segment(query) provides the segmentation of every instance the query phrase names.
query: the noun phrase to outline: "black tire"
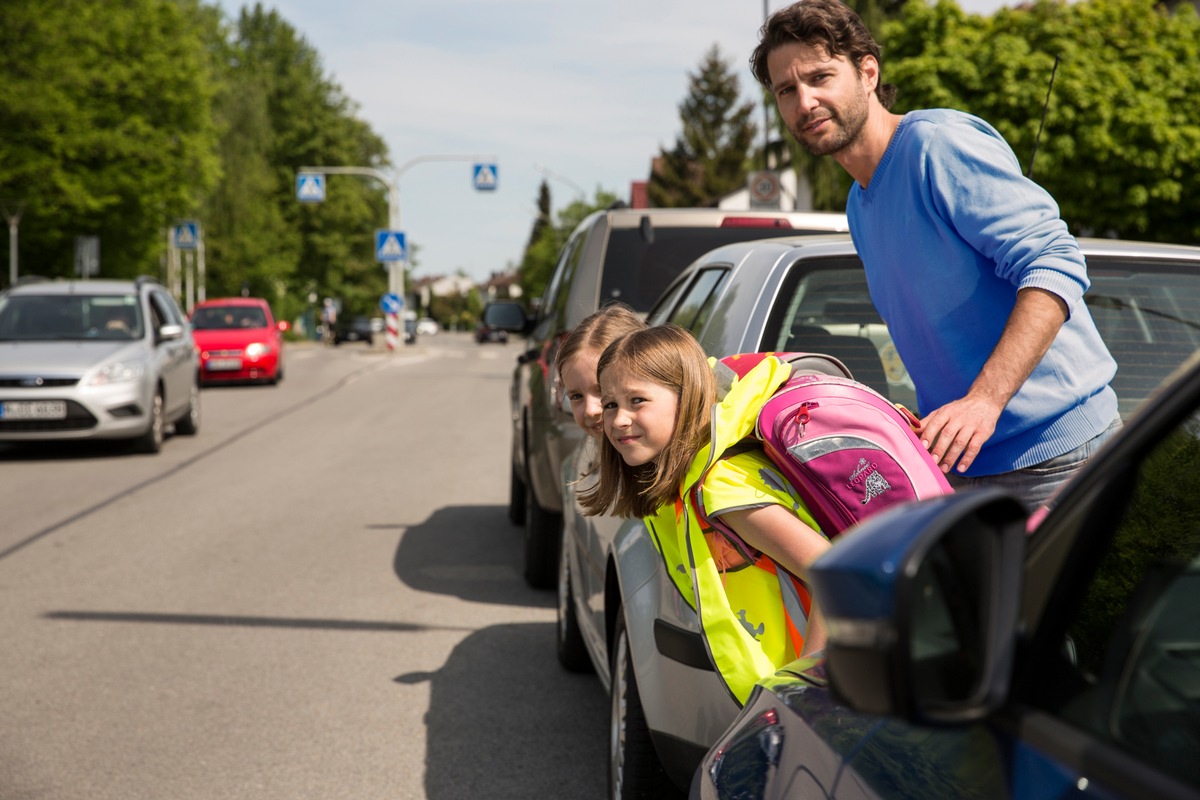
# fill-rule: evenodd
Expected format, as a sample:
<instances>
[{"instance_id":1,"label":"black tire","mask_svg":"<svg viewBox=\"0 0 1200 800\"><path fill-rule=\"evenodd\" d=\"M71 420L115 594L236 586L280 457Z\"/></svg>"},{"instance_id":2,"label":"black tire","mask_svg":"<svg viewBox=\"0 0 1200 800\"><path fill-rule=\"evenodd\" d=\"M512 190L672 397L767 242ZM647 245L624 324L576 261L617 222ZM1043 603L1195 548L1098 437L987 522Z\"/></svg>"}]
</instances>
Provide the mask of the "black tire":
<instances>
[{"instance_id":1,"label":"black tire","mask_svg":"<svg viewBox=\"0 0 1200 800\"><path fill-rule=\"evenodd\" d=\"M200 424L200 401L198 384L193 384L190 390L188 409L174 424L174 432L181 435L192 436L197 435Z\"/></svg>"},{"instance_id":2,"label":"black tire","mask_svg":"<svg viewBox=\"0 0 1200 800\"><path fill-rule=\"evenodd\" d=\"M525 529L525 577L528 584L534 588L553 589L556 585L560 543L562 532L562 519L560 514L544 511L537 502L531 486L526 485Z\"/></svg>"},{"instance_id":3,"label":"black tire","mask_svg":"<svg viewBox=\"0 0 1200 800\"><path fill-rule=\"evenodd\" d=\"M508 512L508 516L511 522L516 525L524 525L526 513L526 487L519 474L516 465L512 464L510 468L510 494Z\"/></svg>"},{"instance_id":4,"label":"black tire","mask_svg":"<svg viewBox=\"0 0 1200 800\"><path fill-rule=\"evenodd\" d=\"M592 671L592 664L580 628L572 588L569 553L564 531L563 540L560 544L560 554L557 587L557 620L556 631L557 655L560 663L567 671L581 673Z\"/></svg>"},{"instance_id":5,"label":"black tire","mask_svg":"<svg viewBox=\"0 0 1200 800\"><path fill-rule=\"evenodd\" d=\"M636 798L660 798L676 796L679 792L667 775L660 762L649 731L634 674L623 610L619 610L613 637L611 673L609 750L609 797L613 800L632 800Z\"/></svg>"},{"instance_id":6,"label":"black tire","mask_svg":"<svg viewBox=\"0 0 1200 800\"><path fill-rule=\"evenodd\" d=\"M161 390L156 390L149 409L150 421L148 430L132 442L136 452L148 454L156 454L160 452L165 436L164 400Z\"/></svg>"}]
</instances>

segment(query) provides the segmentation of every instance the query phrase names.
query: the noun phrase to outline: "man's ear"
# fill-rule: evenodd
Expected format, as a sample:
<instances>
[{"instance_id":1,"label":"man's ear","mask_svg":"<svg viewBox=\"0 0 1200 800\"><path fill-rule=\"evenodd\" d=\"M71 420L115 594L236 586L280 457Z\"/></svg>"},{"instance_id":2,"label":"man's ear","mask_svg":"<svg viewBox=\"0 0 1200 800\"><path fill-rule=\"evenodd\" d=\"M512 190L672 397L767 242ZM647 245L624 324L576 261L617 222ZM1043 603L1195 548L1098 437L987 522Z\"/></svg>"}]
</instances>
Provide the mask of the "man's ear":
<instances>
[{"instance_id":1,"label":"man's ear","mask_svg":"<svg viewBox=\"0 0 1200 800\"><path fill-rule=\"evenodd\" d=\"M858 66L858 73L868 94L875 92L880 82L880 66L878 60L872 55L867 54L861 57Z\"/></svg>"}]
</instances>

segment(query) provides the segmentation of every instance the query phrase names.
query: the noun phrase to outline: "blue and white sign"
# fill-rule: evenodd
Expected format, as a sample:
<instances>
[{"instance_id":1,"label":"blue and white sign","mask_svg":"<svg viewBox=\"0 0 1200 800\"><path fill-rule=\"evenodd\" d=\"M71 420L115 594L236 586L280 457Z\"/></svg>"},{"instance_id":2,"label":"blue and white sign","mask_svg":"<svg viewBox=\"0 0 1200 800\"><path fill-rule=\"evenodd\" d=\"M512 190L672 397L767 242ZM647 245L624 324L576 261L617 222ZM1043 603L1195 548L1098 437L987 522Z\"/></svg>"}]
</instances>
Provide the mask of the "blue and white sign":
<instances>
[{"instance_id":1,"label":"blue and white sign","mask_svg":"<svg viewBox=\"0 0 1200 800\"><path fill-rule=\"evenodd\" d=\"M317 203L325 201L325 175L320 173L298 173L296 181L296 198L301 202Z\"/></svg>"},{"instance_id":2,"label":"blue and white sign","mask_svg":"<svg viewBox=\"0 0 1200 800\"><path fill-rule=\"evenodd\" d=\"M496 164L492 163L475 163L473 170L473 180L475 189L481 191L494 191L497 187L498 174Z\"/></svg>"},{"instance_id":3,"label":"blue and white sign","mask_svg":"<svg viewBox=\"0 0 1200 800\"><path fill-rule=\"evenodd\" d=\"M380 306L381 310L387 314L398 314L403 306L403 299L397 294L393 292L388 292L381 297Z\"/></svg>"},{"instance_id":4,"label":"blue and white sign","mask_svg":"<svg viewBox=\"0 0 1200 800\"><path fill-rule=\"evenodd\" d=\"M405 235L402 231L381 229L376 231L375 246L375 256L377 261L384 262L401 262L407 260L407 255L405 239Z\"/></svg>"},{"instance_id":5,"label":"blue and white sign","mask_svg":"<svg viewBox=\"0 0 1200 800\"><path fill-rule=\"evenodd\" d=\"M186 250L196 250L198 246L200 234L200 228L199 223L192 221L185 221L173 227L173 241L175 249Z\"/></svg>"}]
</instances>

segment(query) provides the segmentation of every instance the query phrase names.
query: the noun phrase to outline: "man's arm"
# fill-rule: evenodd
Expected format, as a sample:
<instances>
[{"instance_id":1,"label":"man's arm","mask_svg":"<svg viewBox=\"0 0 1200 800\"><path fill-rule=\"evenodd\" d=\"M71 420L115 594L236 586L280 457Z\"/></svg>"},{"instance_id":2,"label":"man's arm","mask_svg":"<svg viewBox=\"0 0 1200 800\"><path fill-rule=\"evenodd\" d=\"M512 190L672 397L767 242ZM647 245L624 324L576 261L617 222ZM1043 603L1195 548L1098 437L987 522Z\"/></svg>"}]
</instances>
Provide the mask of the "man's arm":
<instances>
[{"instance_id":1,"label":"man's arm","mask_svg":"<svg viewBox=\"0 0 1200 800\"><path fill-rule=\"evenodd\" d=\"M923 446L927 447L944 472L949 472L956 462L960 473L968 469L983 445L991 436L1001 412L1044 356L1068 316L1065 300L1050 292L1035 287L1018 291L1016 302L999 341L965 396L936 409L924 418L920 435Z\"/></svg>"}]
</instances>

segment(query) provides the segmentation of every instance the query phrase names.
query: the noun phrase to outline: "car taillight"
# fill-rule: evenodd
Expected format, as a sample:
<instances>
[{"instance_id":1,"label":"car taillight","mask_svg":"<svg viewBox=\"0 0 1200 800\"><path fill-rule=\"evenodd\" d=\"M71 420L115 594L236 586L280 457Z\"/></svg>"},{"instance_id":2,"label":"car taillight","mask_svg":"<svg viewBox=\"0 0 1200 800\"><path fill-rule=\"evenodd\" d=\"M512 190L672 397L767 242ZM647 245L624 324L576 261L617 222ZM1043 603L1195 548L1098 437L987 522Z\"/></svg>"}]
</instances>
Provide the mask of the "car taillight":
<instances>
[{"instance_id":1,"label":"car taillight","mask_svg":"<svg viewBox=\"0 0 1200 800\"><path fill-rule=\"evenodd\" d=\"M768 228L791 229L792 226L789 220L782 218L760 217L727 217L722 220L720 227L725 228L737 227L754 228Z\"/></svg>"}]
</instances>

